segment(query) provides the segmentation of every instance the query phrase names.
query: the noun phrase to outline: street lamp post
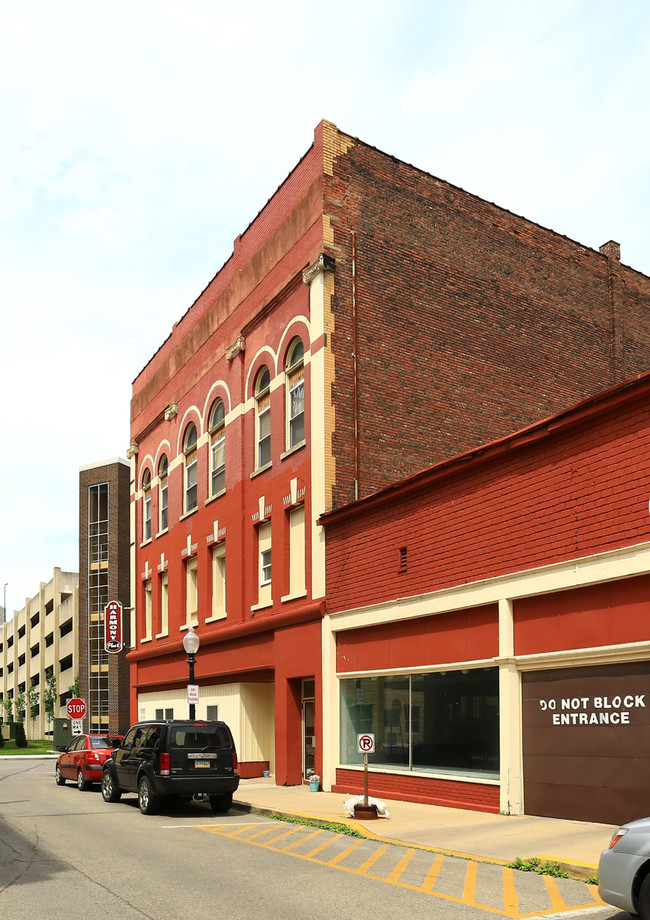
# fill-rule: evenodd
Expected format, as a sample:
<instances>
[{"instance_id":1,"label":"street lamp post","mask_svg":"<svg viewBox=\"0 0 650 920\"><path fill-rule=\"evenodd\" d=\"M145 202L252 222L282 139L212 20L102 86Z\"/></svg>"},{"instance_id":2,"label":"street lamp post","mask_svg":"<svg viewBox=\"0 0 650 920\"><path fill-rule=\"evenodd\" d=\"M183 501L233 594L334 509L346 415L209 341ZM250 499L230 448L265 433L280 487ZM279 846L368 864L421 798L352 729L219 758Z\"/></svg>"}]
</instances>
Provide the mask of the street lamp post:
<instances>
[{"instance_id":1,"label":"street lamp post","mask_svg":"<svg viewBox=\"0 0 650 920\"><path fill-rule=\"evenodd\" d=\"M188 656L189 675L188 694L191 692L189 688L194 685L195 681L194 668L196 657L200 643L200 638L195 632L193 627L190 627L185 635L183 639L183 646ZM190 720L195 720L195 706L194 702L189 702L189 716Z\"/></svg>"}]
</instances>

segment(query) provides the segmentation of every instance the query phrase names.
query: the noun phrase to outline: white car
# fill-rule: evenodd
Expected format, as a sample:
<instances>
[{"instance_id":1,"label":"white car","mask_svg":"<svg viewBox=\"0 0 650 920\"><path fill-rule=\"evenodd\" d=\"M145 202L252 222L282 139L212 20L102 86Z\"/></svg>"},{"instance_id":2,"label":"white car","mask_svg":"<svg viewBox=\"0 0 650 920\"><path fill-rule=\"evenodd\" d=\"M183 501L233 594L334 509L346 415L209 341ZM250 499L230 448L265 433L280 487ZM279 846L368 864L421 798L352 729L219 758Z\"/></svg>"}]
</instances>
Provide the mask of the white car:
<instances>
[{"instance_id":1,"label":"white car","mask_svg":"<svg viewBox=\"0 0 650 920\"><path fill-rule=\"evenodd\" d=\"M600 857L598 870L599 882L599 895L606 902L620 909L639 916L644 920L650 920L650 817L627 823L619 828L613 836L607 849L603 851Z\"/></svg>"}]
</instances>

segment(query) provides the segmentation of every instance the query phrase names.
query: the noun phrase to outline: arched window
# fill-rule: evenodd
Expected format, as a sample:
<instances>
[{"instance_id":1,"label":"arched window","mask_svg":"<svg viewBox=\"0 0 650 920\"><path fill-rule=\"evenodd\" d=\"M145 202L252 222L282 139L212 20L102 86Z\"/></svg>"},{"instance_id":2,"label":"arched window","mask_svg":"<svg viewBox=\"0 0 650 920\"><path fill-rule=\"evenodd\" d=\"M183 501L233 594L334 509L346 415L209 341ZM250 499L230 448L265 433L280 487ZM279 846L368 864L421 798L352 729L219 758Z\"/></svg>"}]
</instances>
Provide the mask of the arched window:
<instances>
[{"instance_id":1,"label":"arched window","mask_svg":"<svg viewBox=\"0 0 650 920\"><path fill-rule=\"evenodd\" d=\"M305 441L305 414L304 410L305 402L304 371L304 347L301 339L297 338L292 341L287 354L286 369L287 384L286 388L287 398L287 449L293 448Z\"/></svg>"},{"instance_id":2,"label":"arched window","mask_svg":"<svg viewBox=\"0 0 650 920\"><path fill-rule=\"evenodd\" d=\"M168 526L168 457L163 453L158 465L159 489L159 529L161 532L167 530Z\"/></svg>"},{"instance_id":3,"label":"arched window","mask_svg":"<svg viewBox=\"0 0 650 920\"><path fill-rule=\"evenodd\" d=\"M151 539L151 471L146 469L143 476L143 543Z\"/></svg>"},{"instance_id":4,"label":"arched window","mask_svg":"<svg viewBox=\"0 0 650 920\"><path fill-rule=\"evenodd\" d=\"M197 507L198 501L197 483L198 479L197 438L197 430L194 423L190 423L186 430L183 443L185 458L185 506L184 510L186 514Z\"/></svg>"},{"instance_id":5,"label":"arched window","mask_svg":"<svg viewBox=\"0 0 650 920\"><path fill-rule=\"evenodd\" d=\"M215 496L225 490L225 408L223 400L219 398L212 404L209 420L209 429L211 442L210 449L210 464L211 468L210 491L211 496Z\"/></svg>"},{"instance_id":6,"label":"arched window","mask_svg":"<svg viewBox=\"0 0 650 920\"><path fill-rule=\"evenodd\" d=\"M271 462L271 428L270 405L270 374L268 368L264 365L257 375L255 387L256 411L256 444L257 448L256 459L256 468L260 469Z\"/></svg>"}]
</instances>

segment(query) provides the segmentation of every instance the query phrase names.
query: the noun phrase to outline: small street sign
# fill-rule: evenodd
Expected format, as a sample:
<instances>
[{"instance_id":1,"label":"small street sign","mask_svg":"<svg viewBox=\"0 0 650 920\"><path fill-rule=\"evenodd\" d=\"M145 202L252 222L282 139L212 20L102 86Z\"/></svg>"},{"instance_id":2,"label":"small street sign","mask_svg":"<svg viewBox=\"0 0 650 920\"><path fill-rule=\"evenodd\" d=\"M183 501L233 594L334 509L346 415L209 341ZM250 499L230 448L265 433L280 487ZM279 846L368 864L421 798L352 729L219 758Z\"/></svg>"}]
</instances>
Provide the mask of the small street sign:
<instances>
[{"instance_id":1,"label":"small street sign","mask_svg":"<svg viewBox=\"0 0 650 920\"><path fill-rule=\"evenodd\" d=\"M188 704L197 704L199 701L199 686L195 684L188 684L187 688L188 694Z\"/></svg>"},{"instance_id":2,"label":"small street sign","mask_svg":"<svg viewBox=\"0 0 650 920\"><path fill-rule=\"evenodd\" d=\"M358 753L365 754L370 754L375 753L375 737L374 733L362 733L357 735Z\"/></svg>"}]
</instances>

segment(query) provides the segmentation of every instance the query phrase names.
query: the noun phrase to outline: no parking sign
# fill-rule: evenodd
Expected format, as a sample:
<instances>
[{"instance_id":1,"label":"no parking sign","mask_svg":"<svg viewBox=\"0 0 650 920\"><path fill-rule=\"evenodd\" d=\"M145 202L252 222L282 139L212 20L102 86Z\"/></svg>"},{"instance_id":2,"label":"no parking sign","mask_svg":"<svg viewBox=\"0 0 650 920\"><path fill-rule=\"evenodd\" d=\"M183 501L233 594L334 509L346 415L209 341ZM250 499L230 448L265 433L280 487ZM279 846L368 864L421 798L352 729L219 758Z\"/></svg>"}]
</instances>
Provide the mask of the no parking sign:
<instances>
[{"instance_id":1,"label":"no parking sign","mask_svg":"<svg viewBox=\"0 0 650 920\"><path fill-rule=\"evenodd\" d=\"M357 735L357 745L358 753L364 754L366 755L375 753L375 737L374 733L361 733Z\"/></svg>"}]
</instances>

